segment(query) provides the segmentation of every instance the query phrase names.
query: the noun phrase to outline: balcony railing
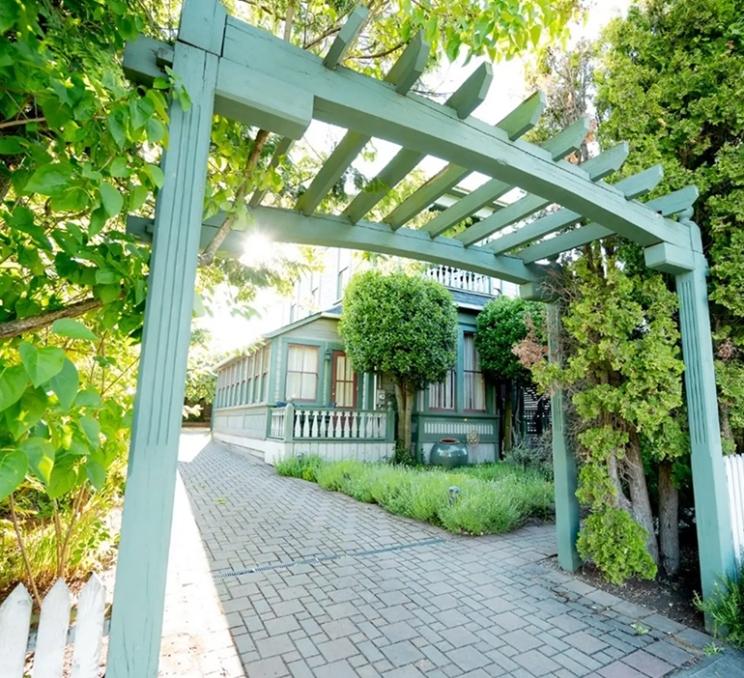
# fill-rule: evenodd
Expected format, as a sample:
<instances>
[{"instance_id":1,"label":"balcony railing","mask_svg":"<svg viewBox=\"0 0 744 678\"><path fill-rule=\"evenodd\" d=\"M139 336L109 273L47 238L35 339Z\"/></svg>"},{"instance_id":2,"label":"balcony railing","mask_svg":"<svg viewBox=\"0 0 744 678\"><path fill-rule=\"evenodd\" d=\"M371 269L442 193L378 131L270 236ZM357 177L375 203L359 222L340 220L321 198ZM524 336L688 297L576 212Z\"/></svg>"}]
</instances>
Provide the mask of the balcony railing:
<instances>
[{"instance_id":1,"label":"balcony railing","mask_svg":"<svg viewBox=\"0 0 744 678\"><path fill-rule=\"evenodd\" d=\"M499 289L499 282L495 279L485 275L463 270L448 266L442 265L426 270L425 275L435 280L448 288L492 296L498 293Z\"/></svg>"},{"instance_id":2,"label":"balcony railing","mask_svg":"<svg viewBox=\"0 0 744 678\"><path fill-rule=\"evenodd\" d=\"M392 425L394 418L390 412L385 410L347 410L328 408L316 408L300 407L290 404L284 407L272 408L270 414L269 437L282 440L362 440L387 441L393 439Z\"/></svg>"}]
</instances>

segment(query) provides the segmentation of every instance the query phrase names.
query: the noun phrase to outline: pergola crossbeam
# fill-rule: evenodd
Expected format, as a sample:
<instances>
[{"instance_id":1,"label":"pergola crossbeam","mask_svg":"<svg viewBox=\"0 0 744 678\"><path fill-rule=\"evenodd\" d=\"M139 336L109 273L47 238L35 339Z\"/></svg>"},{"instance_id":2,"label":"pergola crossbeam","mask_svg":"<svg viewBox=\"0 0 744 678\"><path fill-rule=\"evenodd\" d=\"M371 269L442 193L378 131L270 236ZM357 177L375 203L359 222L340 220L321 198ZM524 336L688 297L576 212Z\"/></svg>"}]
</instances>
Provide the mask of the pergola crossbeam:
<instances>
[{"instance_id":1,"label":"pergola crossbeam","mask_svg":"<svg viewBox=\"0 0 744 678\"><path fill-rule=\"evenodd\" d=\"M345 135L318 171L310 185L297 201L296 209L305 214L311 214L352 163L372 137L349 130ZM399 94L405 94L413 85L424 70L428 57L429 49L420 32L409 44L384 79L391 84Z\"/></svg>"},{"instance_id":2,"label":"pergola crossbeam","mask_svg":"<svg viewBox=\"0 0 744 678\"><path fill-rule=\"evenodd\" d=\"M426 182L403 201L386 216L383 221L395 228L402 226L436 201L440 197L453 188L461 181L472 173L469 169L453 164L449 164ZM545 107L545 97L543 93L538 91L526 99L495 125L506 132L510 140L517 139L536 125Z\"/></svg>"},{"instance_id":3,"label":"pergola crossbeam","mask_svg":"<svg viewBox=\"0 0 744 678\"><path fill-rule=\"evenodd\" d=\"M351 13L342 27L334 39L328 52L322 61L325 67L333 69L337 67L339 63L343 60L362 30L369 16L369 10L364 5L358 5Z\"/></svg>"},{"instance_id":4,"label":"pergola crossbeam","mask_svg":"<svg viewBox=\"0 0 744 678\"><path fill-rule=\"evenodd\" d=\"M365 215L381 200L423 160L426 154L403 147L371 182L369 186L362 190L342 213L353 223L356 223ZM458 118L462 119L466 117L482 103L486 96L492 79L492 67L487 63L482 63L449 98L444 105L456 112Z\"/></svg>"},{"instance_id":5,"label":"pergola crossbeam","mask_svg":"<svg viewBox=\"0 0 744 678\"><path fill-rule=\"evenodd\" d=\"M239 219L234 228L226 237L218 251L237 259L245 253L246 239L255 231L270 234L274 241L371 251L441 264L456 266L518 284L542 281L543 273L539 267L527 265L519 258L506 255L495 255L487 251L469 248L450 238L430 238L419 230L405 228L394 230L385 224L362 221L352 226L343 217L319 214L303 215L293 210L269 207L250 208L244 220ZM128 220L127 229L130 234L145 239L152 238L152 220L131 215ZM201 246L207 247L226 217L221 213L202 223Z\"/></svg>"},{"instance_id":6,"label":"pergola crossbeam","mask_svg":"<svg viewBox=\"0 0 744 678\"><path fill-rule=\"evenodd\" d=\"M499 199L515 187L497 179L490 179L454 204L433 218L422 227L431 235L436 236L442 234L452 227L475 213L485 205ZM578 148L588 132L589 124L587 118L582 118L566 128L544 143L542 148L549 152L552 159L557 160L561 159L573 152Z\"/></svg>"},{"instance_id":7,"label":"pergola crossbeam","mask_svg":"<svg viewBox=\"0 0 744 678\"><path fill-rule=\"evenodd\" d=\"M466 245L470 245L480 241L539 210L549 205L550 201L539 195L533 194L528 194L491 216L473 225L455 237ZM629 150L627 143L621 143L608 150L584 162L580 166L587 174L591 181L596 181L605 177L620 168L627 157Z\"/></svg>"},{"instance_id":8,"label":"pergola crossbeam","mask_svg":"<svg viewBox=\"0 0 744 678\"><path fill-rule=\"evenodd\" d=\"M608 236L613 235L613 231L597 223L591 223L524 249L519 255L525 263L530 263L551 257ZM645 203L646 207L663 216L671 216L688 212L698 195L698 189L694 186L689 186L649 201ZM679 229L687 230L685 226L680 224Z\"/></svg>"},{"instance_id":9,"label":"pergola crossbeam","mask_svg":"<svg viewBox=\"0 0 744 678\"><path fill-rule=\"evenodd\" d=\"M512 233L506 234L488 243L488 249L496 253L503 253L561 229L572 225L582 219L581 215L563 208L528 223ZM622 191L626 198L636 198L652 190L663 179L663 168L660 164L619 181L612 186L616 189ZM524 255L529 251L529 247L517 255L526 260ZM537 259L543 258L539 255Z\"/></svg>"}]
</instances>

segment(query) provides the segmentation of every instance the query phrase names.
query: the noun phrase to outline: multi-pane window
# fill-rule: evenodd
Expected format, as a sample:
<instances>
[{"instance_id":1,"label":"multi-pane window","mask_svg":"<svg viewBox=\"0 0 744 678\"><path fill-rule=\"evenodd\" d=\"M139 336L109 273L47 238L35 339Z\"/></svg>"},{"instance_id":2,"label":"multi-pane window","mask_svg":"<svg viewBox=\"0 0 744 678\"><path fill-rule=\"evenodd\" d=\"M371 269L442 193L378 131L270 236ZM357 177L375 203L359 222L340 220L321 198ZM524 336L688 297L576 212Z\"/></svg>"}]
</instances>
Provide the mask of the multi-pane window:
<instances>
[{"instance_id":1,"label":"multi-pane window","mask_svg":"<svg viewBox=\"0 0 744 678\"><path fill-rule=\"evenodd\" d=\"M480 361L473 334L464 334L464 409L472 411L486 411L485 383L483 374L481 370Z\"/></svg>"},{"instance_id":2,"label":"multi-pane window","mask_svg":"<svg viewBox=\"0 0 744 678\"><path fill-rule=\"evenodd\" d=\"M456 375L455 370L449 370L443 381L438 383L429 385L429 405L430 409L439 410L454 410L456 401L455 396Z\"/></svg>"},{"instance_id":3,"label":"multi-pane window","mask_svg":"<svg viewBox=\"0 0 744 678\"><path fill-rule=\"evenodd\" d=\"M313 401L317 400L319 356L319 351L318 347L296 344L290 344L288 348L287 361L287 372L285 397L290 400L298 400Z\"/></svg>"},{"instance_id":4,"label":"multi-pane window","mask_svg":"<svg viewBox=\"0 0 744 678\"><path fill-rule=\"evenodd\" d=\"M263 349L258 349L253 355L252 371L253 375L253 389L251 393L251 402L259 402L261 398L261 383L262 371Z\"/></svg>"},{"instance_id":5,"label":"multi-pane window","mask_svg":"<svg viewBox=\"0 0 744 678\"><path fill-rule=\"evenodd\" d=\"M260 401L264 403L267 399L268 381L268 377L270 357L270 349L269 345L265 345L262 350L263 355L262 366L263 364L262 371L261 388Z\"/></svg>"},{"instance_id":6,"label":"multi-pane window","mask_svg":"<svg viewBox=\"0 0 744 678\"><path fill-rule=\"evenodd\" d=\"M349 359L345 353L340 351L333 352L333 374L332 399L337 407L353 408L355 404L356 382L356 378Z\"/></svg>"}]
</instances>

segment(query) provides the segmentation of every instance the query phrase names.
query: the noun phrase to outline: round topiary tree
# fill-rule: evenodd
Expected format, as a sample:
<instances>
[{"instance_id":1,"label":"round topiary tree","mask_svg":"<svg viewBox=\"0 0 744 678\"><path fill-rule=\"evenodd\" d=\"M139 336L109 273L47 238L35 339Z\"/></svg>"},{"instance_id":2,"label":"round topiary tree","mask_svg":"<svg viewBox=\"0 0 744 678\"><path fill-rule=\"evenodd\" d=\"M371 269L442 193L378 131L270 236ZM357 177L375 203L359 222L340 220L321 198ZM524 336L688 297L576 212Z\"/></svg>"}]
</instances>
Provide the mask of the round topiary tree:
<instances>
[{"instance_id":1,"label":"round topiary tree","mask_svg":"<svg viewBox=\"0 0 744 678\"><path fill-rule=\"evenodd\" d=\"M521 299L501 296L490 301L477 317L475 342L479 355L482 369L504 387L505 395L503 405L503 449L510 450L512 445L512 389L515 384L531 384L531 375L514 352L514 348L527 337L531 330L540 339L544 331L544 310L542 304Z\"/></svg>"},{"instance_id":2,"label":"round topiary tree","mask_svg":"<svg viewBox=\"0 0 744 678\"><path fill-rule=\"evenodd\" d=\"M429 383L441 381L455 364L457 315L452 297L443 286L433 281L399 272L384 274L378 271L370 271L354 275L344 295L342 316L339 329L354 369L358 372L390 373L395 384L398 418L397 439L399 444L407 453L411 452L411 418L416 391Z\"/></svg>"}]
</instances>

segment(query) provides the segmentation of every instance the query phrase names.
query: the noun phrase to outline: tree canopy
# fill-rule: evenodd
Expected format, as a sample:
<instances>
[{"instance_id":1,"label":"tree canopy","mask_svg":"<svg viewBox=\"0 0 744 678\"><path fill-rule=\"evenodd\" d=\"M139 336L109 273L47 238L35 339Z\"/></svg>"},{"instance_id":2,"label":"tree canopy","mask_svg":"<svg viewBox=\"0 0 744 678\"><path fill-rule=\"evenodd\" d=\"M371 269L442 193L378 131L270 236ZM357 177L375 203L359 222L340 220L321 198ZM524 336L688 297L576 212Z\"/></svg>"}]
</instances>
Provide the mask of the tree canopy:
<instances>
[{"instance_id":1,"label":"tree canopy","mask_svg":"<svg viewBox=\"0 0 744 678\"><path fill-rule=\"evenodd\" d=\"M456 343L457 313L450 293L440 284L422 277L398 272L386 274L374 270L354 275L345 292L339 330L355 372L390 373L396 384L396 393L399 418L399 440L409 451L411 443L410 419L416 391L431 383L442 381L456 361Z\"/></svg>"},{"instance_id":2,"label":"tree canopy","mask_svg":"<svg viewBox=\"0 0 744 678\"><path fill-rule=\"evenodd\" d=\"M530 302L523 299L500 296L488 302L476 318L476 334L475 339L480 358L482 369L500 381L529 381L531 377L514 352L514 348L527 337L530 328L542 331L544 323L544 314L543 305L537 302Z\"/></svg>"}]
</instances>

